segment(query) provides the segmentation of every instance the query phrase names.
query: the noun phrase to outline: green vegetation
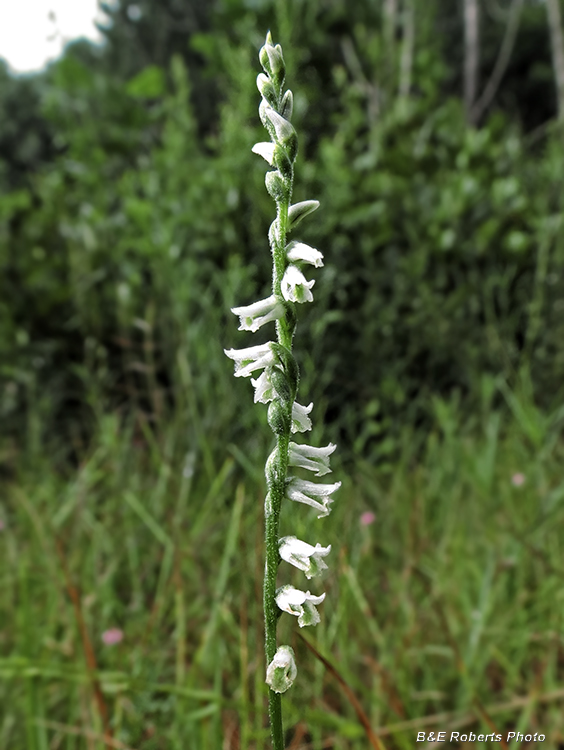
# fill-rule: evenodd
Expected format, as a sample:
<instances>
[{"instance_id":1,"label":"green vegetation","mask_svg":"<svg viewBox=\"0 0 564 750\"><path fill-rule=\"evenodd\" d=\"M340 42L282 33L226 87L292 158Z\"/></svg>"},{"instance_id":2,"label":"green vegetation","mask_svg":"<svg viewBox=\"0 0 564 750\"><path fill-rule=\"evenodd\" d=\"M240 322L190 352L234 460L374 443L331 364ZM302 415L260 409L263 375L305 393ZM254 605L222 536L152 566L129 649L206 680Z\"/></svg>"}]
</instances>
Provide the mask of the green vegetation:
<instances>
[{"instance_id":1,"label":"green vegetation","mask_svg":"<svg viewBox=\"0 0 564 750\"><path fill-rule=\"evenodd\" d=\"M93 689L98 684L119 748L264 748L269 747L262 649L263 500L266 487L261 475L268 448L258 436L255 450L244 455L233 445L214 448L209 465L186 436L184 418L170 423L157 440L148 429L139 432L106 415L93 446L71 479L58 476L45 459L24 466L1 504L9 512L0 547L2 646L0 665L0 748L102 747L103 728ZM414 458L417 441L406 432L401 457L390 474L360 459L354 468L334 465L336 475L347 477L331 515L323 523L323 538L335 551L323 583L327 596L320 625L304 636L326 657L354 691L386 748L413 748L416 730L447 728L487 732L518 729L545 732L554 748L562 726L561 594L564 571L561 536L564 513L563 452L556 427L525 400L510 398L517 417L504 419L484 401L484 417L470 430L462 429L453 405L436 402L437 425ZM335 677L309 652L289 618L280 622L280 638L295 648L300 678L284 698L286 725L302 737L293 747L367 748L367 739L354 710ZM313 539L320 522L312 515L290 516L282 510L281 531ZM90 671L70 591L79 586L80 611L97 660ZM105 646L101 635L113 627L123 630L123 642ZM363 526L361 514L372 511L377 519Z\"/></svg>"},{"instance_id":2,"label":"green vegetation","mask_svg":"<svg viewBox=\"0 0 564 750\"><path fill-rule=\"evenodd\" d=\"M0 70L0 750L88 749L267 750L262 617L264 463L272 448L265 411L253 407L247 384L235 378L222 349L258 344L250 334L236 333L230 308L270 294L271 270L266 238L272 211L260 161L250 149L264 134L257 117L256 56L268 27L282 44L295 95L293 121L301 134L293 201L316 195L322 206L300 237L323 252L325 267L315 286L316 309L303 310L298 355L303 403L315 402L312 445L339 444L332 470L343 482L332 515L323 521L323 544L333 544L321 624L303 636L326 662L320 660L283 617L279 638L294 648L301 676L285 698L285 721L292 750L363 749L370 743L359 707L386 749L414 748L418 731L544 732L548 750L564 742L562 621L562 474L564 261L562 139L551 50L558 29L549 26L545 3L523 0L515 43L491 105L477 118L469 107L463 5L476 5L482 13L477 97L484 92L508 28L507 2L370 2L366 3L243 0L122 2L112 5L105 48L77 42L41 75L17 79ZM290 522L282 508L280 533L313 539L314 513Z\"/></svg>"}]
</instances>

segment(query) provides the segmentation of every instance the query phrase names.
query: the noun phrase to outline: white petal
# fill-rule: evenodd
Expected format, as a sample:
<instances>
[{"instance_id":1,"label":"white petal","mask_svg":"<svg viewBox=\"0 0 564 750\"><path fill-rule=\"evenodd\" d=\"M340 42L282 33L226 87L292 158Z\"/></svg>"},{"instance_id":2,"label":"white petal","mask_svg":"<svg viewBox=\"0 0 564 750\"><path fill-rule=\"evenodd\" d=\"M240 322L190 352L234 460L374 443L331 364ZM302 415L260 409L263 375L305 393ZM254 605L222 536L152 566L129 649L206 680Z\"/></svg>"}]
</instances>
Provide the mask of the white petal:
<instances>
[{"instance_id":1,"label":"white petal","mask_svg":"<svg viewBox=\"0 0 564 750\"><path fill-rule=\"evenodd\" d=\"M292 420L291 431L292 433L309 431L312 429L312 424L311 420L308 416L313 407L313 401L306 407L295 402L293 403L292 410Z\"/></svg>"},{"instance_id":2,"label":"white petal","mask_svg":"<svg viewBox=\"0 0 564 750\"><path fill-rule=\"evenodd\" d=\"M304 468L313 471L317 471L316 476L319 477L331 472L329 465L329 456L336 450L336 445L330 444L323 448L317 448L305 445L300 445L290 442L289 447L289 465Z\"/></svg>"},{"instance_id":3,"label":"white petal","mask_svg":"<svg viewBox=\"0 0 564 750\"><path fill-rule=\"evenodd\" d=\"M248 377L254 370L263 368L274 363L274 356L269 343L264 344L240 350L231 349L229 350L224 350L224 354L235 361L235 377Z\"/></svg>"},{"instance_id":4,"label":"white petal","mask_svg":"<svg viewBox=\"0 0 564 750\"><path fill-rule=\"evenodd\" d=\"M281 693L285 692L293 683L297 675L297 671L293 649L289 646L282 645L278 648L274 657L267 669L266 678L266 682L274 692Z\"/></svg>"},{"instance_id":5,"label":"white petal","mask_svg":"<svg viewBox=\"0 0 564 750\"><path fill-rule=\"evenodd\" d=\"M323 257L322 253L316 249L301 242L292 242L287 248L287 258L291 261L301 261L306 262L316 267L323 267L323 262L322 261Z\"/></svg>"},{"instance_id":6,"label":"white petal","mask_svg":"<svg viewBox=\"0 0 564 750\"><path fill-rule=\"evenodd\" d=\"M319 624L320 618L315 605L323 602L325 598L325 592L320 596L312 595L309 591L305 592L297 589L290 585L287 585L280 588L276 593L276 599L277 605L281 610L298 617L298 623L300 627Z\"/></svg>"},{"instance_id":7,"label":"white petal","mask_svg":"<svg viewBox=\"0 0 564 750\"><path fill-rule=\"evenodd\" d=\"M273 164L273 159L275 144L271 142L260 142L255 144L252 148L252 152L261 156L272 166Z\"/></svg>"},{"instance_id":8,"label":"white petal","mask_svg":"<svg viewBox=\"0 0 564 750\"><path fill-rule=\"evenodd\" d=\"M255 389L254 403L260 402L261 403L268 403L274 399L277 394L265 370L259 377L258 379L251 378L251 382Z\"/></svg>"},{"instance_id":9,"label":"white petal","mask_svg":"<svg viewBox=\"0 0 564 750\"><path fill-rule=\"evenodd\" d=\"M327 516L330 512L330 504L333 500L329 496L341 486L341 482L330 484L317 484L306 480L302 480L296 477L292 477L286 486L286 494L289 499L309 505L320 512L318 519ZM321 501L315 500L316 496L323 499Z\"/></svg>"},{"instance_id":10,"label":"white petal","mask_svg":"<svg viewBox=\"0 0 564 750\"><path fill-rule=\"evenodd\" d=\"M298 539L294 536L287 536L279 540L279 552L282 559L303 571L308 579L320 574L327 566L322 558L327 556L331 550L331 545L323 547L317 543L315 547Z\"/></svg>"},{"instance_id":11,"label":"white petal","mask_svg":"<svg viewBox=\"0 0 564 750\"><path fill-rule=\"evenodd\" d=\"M231 311L240 317L240 326L238 330L245 330L255 332L263 325L268 322L279 319L284 315L284 306L273 295L263 300L258 301L250 305L242 307L232 308Z\"/></svg>"},{"instance_id":12,"label":"white petal","mask_svg":"<svg viewBox=\"0 0 564 750\"><path fill-rule=\"evenodd\" d=\"M269 105L267 104L263 108L263 116L270 121L274 127L276 132L276 135L279 141L285 141L292 136L295 131L294 126ZM260 105L259 107L259 114L260 112Z\"/></svg>"},{"instance_id":13,"label":"white petal","mask_svg":"<svg viewBox=\"0 0 564 750\"><path fill-rule=\"evenodd\" d=\"M308 301L313 301L313 296L310 290L315 283L315 280L309 281L305 278L300 270L295 265L289 265L284 274L281 284L281 289L283 297L288 301L302 303Z\"/></svg>"}]
</instances>

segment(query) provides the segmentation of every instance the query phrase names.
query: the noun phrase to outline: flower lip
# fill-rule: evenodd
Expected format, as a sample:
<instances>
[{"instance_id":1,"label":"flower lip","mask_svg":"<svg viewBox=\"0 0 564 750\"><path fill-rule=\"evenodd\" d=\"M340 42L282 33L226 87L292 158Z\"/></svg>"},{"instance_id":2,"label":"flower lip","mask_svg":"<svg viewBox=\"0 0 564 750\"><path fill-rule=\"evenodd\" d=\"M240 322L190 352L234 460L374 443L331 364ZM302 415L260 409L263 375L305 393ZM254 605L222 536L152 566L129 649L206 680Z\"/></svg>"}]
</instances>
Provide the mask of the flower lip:
<instances>
[{"instance_id":1,"label":"flower lip","mask_svg":"<svg viewBox=\"0 0 564 750\"><path fill-rule=\"evenodd\" d=\"M273 659L268 666L266 676L266 682L275 693L282 693L289 689L293 683L297 675L297 671L293 649L289 646L283 645L278 648Z\"/></svg>"},{"instance_id":2,"label":"flower lip","mask_svg":"<svg viewBox=\"0 0 564 750\"><path fill-rule=\"evenodd\" d=\"M307 301L309 302L313 301L313 297L311 289L315 283L315 280L308 281L296 265L290 264L287 268L282 279L281 286L282 296L288 301L302 303Z\"/></svg>"},{"instance_id":3,"label":"flower lip","mask_svg":"<svg viewBox=\"0 0 564 750\"><path fill-rule=\"evenodd\" d=\"M251 378L251 383L255 389L254 402L258 402L266 404L273 400L278 395L271 381L270 374L270 367L267 367L258 379Z\"/></svg>"},{"instance_id":4,"label":"flower lip","mask_svg":"<svg viewBox=\"0 0 564 750\"><path fill-rule=\"evenodd\" d=\"M275 294L269 297L246 306L232 308L230 311L239 316L240 320L240 325L238 330L255 332L264 324L271 321L280 319L284 314L284 309L283 304L276 299Z\"/></svg>"},{"instance_id":5,"label":"flower lip","mask_svg":"<svg viewBox=\"0 0 564 750\"><path fill-rule=\"evenodd\" d=\"M276 603L281 610L298 617L298 626L303 627L310 625L317 625L320 621L320 617L315 605L322 603L325 598L325 593L319 596L312 595L309 591L304 592L289 585L285 585L276 591Z\"/></svg>"},{"instance_id":6,"label":"flower lip","mask_svg":"<svg viewBox=\"0 0 564 750\"><path fill-rule=\"evenodd\" d=\"M333 484L319 484L295 477L291 477L287 480L286 491L286 496L291 500L309 505L320 512L318 519L327 516L330 512L331 494L337 490L342 484L340 481ZM321 498L317 501L315 498Z\"/></svg>"},{"instance_id":7,"label":"flower lip","mask_svg":"<svg viewBox=\"0 0 564 750\"><path fill-rule=\"evenodd\" d=\"M302 444L300 445L290 441L289 446L289 465L307 469L316 472L316 476L320 477L331 472L329 465L329 456L336 450L336 445L331 443L327 446L323 448L317 448Z\"/></svg>"},{"instance_id":8,"label":"flower lip","mask_svg":"<svg viewBox=\"0 0 564 750\"><path fill-rule=\"evenodd\" d=\"M246 377L256 370L274 364L275 360L275 356L272 350L270 342L265 344L239 350L231 349L224 349L224 354L235 362L235 377Z\"/></svg>"},{"instance_id":9,"label":"flower lip","mask_svg":"<svg viewBox=\"0 0 564 750\"><path fill-rule=\"evenodd\" d=\"M312 429L312 422L308 415L311 411L313 407L313 401L306 407L294 401L292 408L292 420L291 431L292 433L309 431Z\"/></svg>"},{"instance_id":10,"label":"flower lip","mask_svg":"<svg viewBox=\"0 0 564 750\"><path fill-rule=\"evenodd\" d=\"M263 157L272 167L273 162L274 154L275 144L271 142L260 142L253 145L252 152Z\"/></svg>"},{"instance_id":11,"label":"flower lip","mask_svg":"<svg viewBox=\"0 0 564 750\"><path fill-rule=\"evenodd\" d=\"M314 248L302 242L293 241L286 247L287 259L293 262L298 262L300 261L308 263L316 267L323 267L323 256L321 252Z\"/></svg>"},{"instance_id":12,"label":"flower lip","mask_svg":"<svg viewBox=\"0 0 564 750\"><path fill-rule=\"evenodd\" d=\"M308 579L310 579L321 574L323 570L327 570L327 566L322 558L326 557L331 551L331 545L324 547L317 543L315 547L305 542L298 539L294 536L287 536L279 539L279 552L282 559L303 571Z\"/></svg>"}]
</instances>

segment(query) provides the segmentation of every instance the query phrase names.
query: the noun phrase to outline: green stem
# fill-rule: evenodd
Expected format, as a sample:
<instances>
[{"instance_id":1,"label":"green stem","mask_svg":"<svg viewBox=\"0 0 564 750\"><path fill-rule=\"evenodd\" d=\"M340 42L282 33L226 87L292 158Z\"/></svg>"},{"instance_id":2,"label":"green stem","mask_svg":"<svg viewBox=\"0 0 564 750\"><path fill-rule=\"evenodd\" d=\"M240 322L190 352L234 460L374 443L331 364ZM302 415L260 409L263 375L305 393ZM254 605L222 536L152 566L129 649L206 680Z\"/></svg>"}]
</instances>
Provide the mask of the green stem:
<instances>
[{"instance_id":1,"label":"green stem","mask_svg":"<svg viewBox=\"0 0 564 750\"><path fill-rule=\"evenodd\" d=\"M265 505L265 540L266 554L263 599L265 626L265 647L266 663L270 664L275 655L277 648L276 630L279 613L275 598L277 570L280 560L278 548L280 507L284 496L288 462L288 451L290 432L289 427L286 435L277 435L276 456L276 480L269 485ZM273 249L273 292L279 299L281 296L281 280L286 267L285 248L285 240L287 228L289 199L285 202L279 203L277 207L277 214L279 229ZM269 714L272 744L272 750L284 750L284 742L281 701L281 695L269 688ZM279 343L291 350L294 325L284 317L277 323L277 338ZM290 408L289 420L291 420L291 402Z\"/></svg>"}]
</instances>

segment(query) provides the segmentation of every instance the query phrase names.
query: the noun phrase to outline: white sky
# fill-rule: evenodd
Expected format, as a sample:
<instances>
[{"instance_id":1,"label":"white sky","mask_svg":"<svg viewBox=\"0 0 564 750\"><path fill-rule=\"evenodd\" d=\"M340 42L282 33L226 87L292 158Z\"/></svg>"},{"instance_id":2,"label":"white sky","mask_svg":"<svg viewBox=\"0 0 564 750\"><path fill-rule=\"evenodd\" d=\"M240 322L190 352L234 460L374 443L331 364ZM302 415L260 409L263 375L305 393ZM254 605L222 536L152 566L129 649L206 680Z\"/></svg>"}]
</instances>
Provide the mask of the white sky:
<instances>
[{"instance_id":1,"label":"white sky","mask_svg":"<svg viewBox=\"0 0 564 750\"><path fill-rule=\"evenodd\" d=\"M84 36L96 41L99 40L99 34L94 25L94 20L104 21L104 16L99 9L97 0L0 0L0 57L7 61L14 72L21 73L40 70L47 61L55 59L69 40Z\"/></svg>"}]
</instances>

